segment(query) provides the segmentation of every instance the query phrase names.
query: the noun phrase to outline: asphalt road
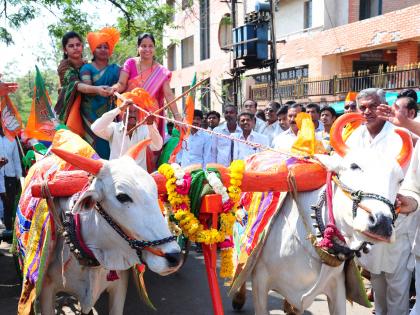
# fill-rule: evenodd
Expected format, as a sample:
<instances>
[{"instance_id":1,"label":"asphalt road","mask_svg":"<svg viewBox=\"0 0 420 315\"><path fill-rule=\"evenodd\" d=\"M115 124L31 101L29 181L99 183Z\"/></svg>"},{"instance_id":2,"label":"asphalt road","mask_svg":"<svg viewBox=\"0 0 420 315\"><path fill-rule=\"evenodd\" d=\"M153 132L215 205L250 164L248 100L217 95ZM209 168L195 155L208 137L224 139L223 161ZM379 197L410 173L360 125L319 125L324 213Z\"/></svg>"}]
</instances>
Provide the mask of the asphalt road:
<instances>
[{"instance_id":1,"label":"asphalt road","mask_svg":"<svg viewBox=\"0 0 420 315\"><path fill-rule=\"evenodd\" d=\"M135 314L150 315L162 314L167 315L195 314L204 315L212 315L213 311L206 278L203 255L191 251L187 261L179 272L165 277L161 277L148 271L145 278L149 295L157 310L157 312L147 307L138 296L137 290L130 280L124 314L129 315ZM0 315L16 314L17 306L21 288L15 270L13 259L7 252L7 244L1 243L0 248ZM219 280L223 302L223 307L226 315L249 315L254 314L251 293L251 286L248 282L248 299L242 311L238 312L233 311L230 299L227 295L228 288L223 287L223 282ZM325 296L320 296L305 314L328 314L327 302ZM278 295L272 292L269 299L270 314L283 314L283 299ZM347 302L348 314L366 315L371 314L371 310L357 305L352 306ZM96 314L108 314L107 297L105 293L95 306ZM77 305L71 303L56 313L66 315L79 314ZM67 304L72 299L60 299L61 304Z\"/></svg>"}]
</instances>

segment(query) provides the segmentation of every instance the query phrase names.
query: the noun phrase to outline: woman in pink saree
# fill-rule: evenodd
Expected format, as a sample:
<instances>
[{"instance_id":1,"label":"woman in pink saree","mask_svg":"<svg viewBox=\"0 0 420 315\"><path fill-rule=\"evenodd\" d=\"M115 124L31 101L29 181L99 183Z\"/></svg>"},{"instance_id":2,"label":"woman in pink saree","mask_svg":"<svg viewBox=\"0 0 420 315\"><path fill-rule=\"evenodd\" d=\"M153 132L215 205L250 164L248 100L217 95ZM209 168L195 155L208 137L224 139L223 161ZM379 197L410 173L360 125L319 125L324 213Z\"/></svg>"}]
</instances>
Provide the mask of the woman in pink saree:
<instances>
[{"instance_id":1,"label":"woman in pink saree","mask_svg":"<svg viewBox=\"0 0 420 315\"><path fill-rule=\"evenodd\" d=\"M164 99L168 103L174 99L174 95L171 90L169 85L172 73L166 68L155 61L155 40L152 34L145 33L139 36L137 41L138 49L138 56L126 60L120 73L119 82L113 86L114 90L120 93L133 90L135 88L143 88L152 96L157 100L160 108L164 107ZM182 120L182 119L175 102L169 107L176 120ZM158 129L162 137L165 138L165 121L162 119L158 119ZM158 157L154 157L148 164L149 171L153 168ZM164 111L159 114L165 115Z\"/></svg>"},{"instance_id":2,"label":"woman in pink saree","mask_svg":"<svg viewBox=\"0 0 420 315\"><path fill-rule=\"evenodd\" d=\"M155 40L153 35L147 33L139 36L137 41L138 49L138 56L126 60L121 71L118 83L114 85L114 90L121 92L131 91L135 88L143 88L158 101L160 109L164 106L164 99L168 103L174 99L174 95L171 90L169 85L172 74L169 70L155 61ZM181 116L175 103L170 106L170 108L176 120L181 120ZM163 138L165 134L165 122L159 118L158 123L159 130ZM164 112L159 114L164 115Z\"/></svg>"}]
</instances>

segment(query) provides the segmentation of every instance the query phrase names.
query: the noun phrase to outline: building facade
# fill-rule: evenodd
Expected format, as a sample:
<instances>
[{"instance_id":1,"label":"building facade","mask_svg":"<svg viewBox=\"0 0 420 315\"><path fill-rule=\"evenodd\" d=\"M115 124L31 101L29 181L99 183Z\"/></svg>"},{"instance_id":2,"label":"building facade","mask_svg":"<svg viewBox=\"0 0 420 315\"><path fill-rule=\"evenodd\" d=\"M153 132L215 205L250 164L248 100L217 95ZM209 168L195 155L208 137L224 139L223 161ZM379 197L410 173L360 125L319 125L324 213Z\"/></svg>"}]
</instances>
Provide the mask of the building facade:
<instances>
[{"instance_id":1,"label":"building facade","mask_svg":"<svg viewBox=\"0 0 420 315\"><path fill-rule=\"evenodd\" d=\"M275 27L278 79L276 93L272 96L268 83L269 78L268 69L256 69L248 71L241 77L242 98L255 98L262 107L267 101L274 99L284 101L292 99L304 102L328 102L343 99L347 92L373 86L389 89L420 86L419 42L420 38L420 17L417 13L420 9L420 0L276 0L275 5ZM230 102L229 71L232 66L232 53L228 50L231 39L228 34L231 27L231 11L230 2L214 1L190 1L189 10L183 10L176 14L174 21L177 29L168 29L167 46L171 46L170 41L176 39L172 54L168 52L167 65L174 64L172 84L178 94L189 85L194 72L198 73L199 78L210 77L210 88L206 97L206 88L202 90L198 99L204 110L211 109L221 110L224 103ZM238 18L237 25L241 25L245 15L254 10L255 1L243 0L236 10Z\"/></svg>"}]
</instances>

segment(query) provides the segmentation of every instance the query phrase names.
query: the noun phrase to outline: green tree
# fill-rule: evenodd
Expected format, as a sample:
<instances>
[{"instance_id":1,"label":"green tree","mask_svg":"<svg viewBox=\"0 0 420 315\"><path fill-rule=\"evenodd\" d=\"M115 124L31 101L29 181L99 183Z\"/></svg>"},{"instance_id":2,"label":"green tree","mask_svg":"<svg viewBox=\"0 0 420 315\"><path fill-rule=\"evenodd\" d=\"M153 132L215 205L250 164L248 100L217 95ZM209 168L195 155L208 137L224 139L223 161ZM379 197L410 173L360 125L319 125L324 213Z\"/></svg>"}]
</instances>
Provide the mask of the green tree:
<instances>
[{"instance_id":1,"label":"green tree","mask_svg":"<svg viewBox=\"0 0 420 315\"><path fill-rule=\"evenodd\" d=\"M71 29L85 36L87 32L92 30L91 17L85 12L81 10L81 5L84 0L40 0L36 1L20 0L0 0L0 18L9 22L4 26L0 26L0 40L9 45L13 43L13 38L9 31L12 28L19 29L20 26L28 22L36 17L42 7L52 12L59 12L59 22L49 25L49 33L59 42L66 31ZM121 12L122 17L118 19L117 26L121 33L124 49L120 48L116 50L117 54L116 59L119 61L128 56L132 56L136 51L131 51L131 46L135 47L136 42L135 37L138 34L144 32L150 32L154 34L158 42L157 54L160 59L164 52L161 44L161 40L164 26L171 24L174 8L166 4L161 4L159 0L102 0L104 6L111 5ZM130 50L124 45L128 43Z\"/></svg>"}]
</instances>

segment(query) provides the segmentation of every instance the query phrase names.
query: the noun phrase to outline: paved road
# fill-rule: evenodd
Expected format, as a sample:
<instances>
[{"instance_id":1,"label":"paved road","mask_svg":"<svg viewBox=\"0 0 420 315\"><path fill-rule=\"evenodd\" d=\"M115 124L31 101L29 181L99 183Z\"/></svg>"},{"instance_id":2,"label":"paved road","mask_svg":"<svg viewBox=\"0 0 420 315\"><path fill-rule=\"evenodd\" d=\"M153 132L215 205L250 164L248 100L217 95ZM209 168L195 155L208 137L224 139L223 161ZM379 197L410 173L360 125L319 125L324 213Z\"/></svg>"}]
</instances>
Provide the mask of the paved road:
<instances>
[{"instance_id":1,"label":"paved road","mask_svg":"<svg viewBox=\"0 0 420 315\"><path fill-rule=\"evenodd\" d=\"M157 311L150 310L138 296L134 285L130 281L124 314L129 315L135 314L150 315L162 314L167 315L195 314L204 315L213 315L212 306L205 275L204 260L202 255L192 252L183 268L178 273L165 277L160 277L148 271L145 278L151 300L156 307ZM13 263L13 259L7 253L6 246L3 242L0 246L0 315L16 314L17 305L20 289ZM248 284L248 299L242 311L238 313L232 310L230 300L227 296L227 288L221 286L224 284L220 281L225 315L250 315L254 313L250 291L250 284ZM325 297L319 297L305 314L328 314L327 302ZM283 299L273 292L269 299L270 314L284 314L282 310ZM358 306L352 306L347 302L348 315L366 315L371 314L371 310ZM98 302L96 306L97 314L107 314L107 298L105 294ZM58 314L79 314L76 307L72 305Z\"/></svg>"}]
</instances>

